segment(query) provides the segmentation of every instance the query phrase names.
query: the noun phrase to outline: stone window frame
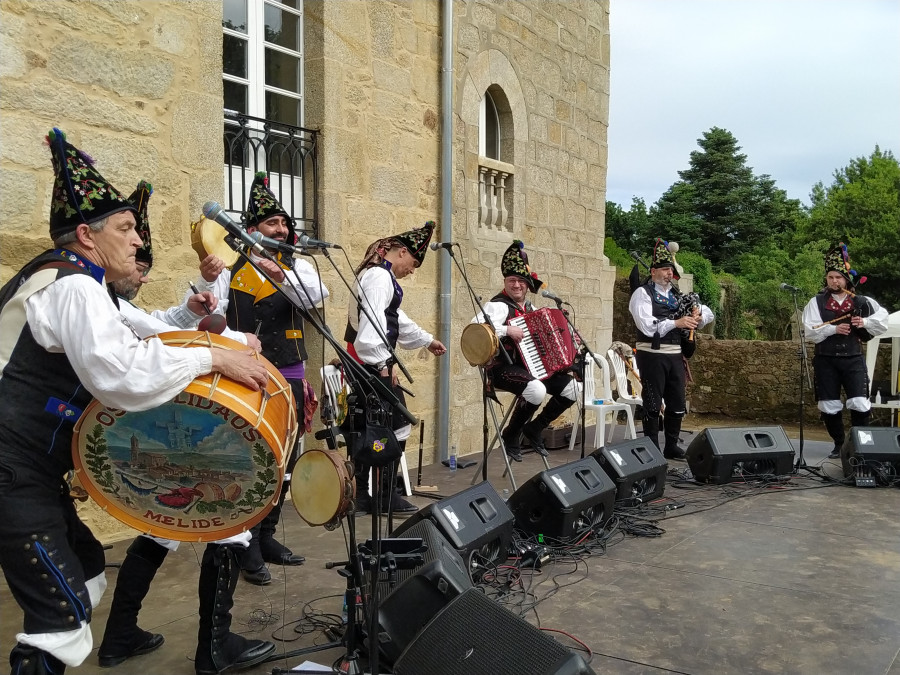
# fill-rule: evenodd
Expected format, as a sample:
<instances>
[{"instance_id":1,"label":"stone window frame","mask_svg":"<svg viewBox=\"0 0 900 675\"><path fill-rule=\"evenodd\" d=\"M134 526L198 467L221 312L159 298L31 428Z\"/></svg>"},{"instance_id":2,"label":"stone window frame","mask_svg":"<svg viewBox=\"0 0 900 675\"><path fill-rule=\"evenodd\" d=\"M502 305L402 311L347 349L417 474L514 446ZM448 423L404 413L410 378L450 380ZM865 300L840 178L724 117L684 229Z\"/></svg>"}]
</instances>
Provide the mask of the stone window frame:
<instances>
[{"instance_id":1,"label":"stone window frame","mask_svg":"<svg viewBox=\"0 0 900 675\"><path fill-rule=\"evenodd\" d=\"M463 81L459 115L465 126L464 146L465 168L466 220L468 231L472 237L505 243L516 237L521 238L524 226L526 183L525 169L529 133L525 98L518 76L506 55L495 49L488 49L474 56L469 61ZM484 93L489 93L497 110L500 129L499 160L486 157L479 152L480 120ZM497 197L492 206L487 203L491 194Z\"/></svg>"}]
</instances>

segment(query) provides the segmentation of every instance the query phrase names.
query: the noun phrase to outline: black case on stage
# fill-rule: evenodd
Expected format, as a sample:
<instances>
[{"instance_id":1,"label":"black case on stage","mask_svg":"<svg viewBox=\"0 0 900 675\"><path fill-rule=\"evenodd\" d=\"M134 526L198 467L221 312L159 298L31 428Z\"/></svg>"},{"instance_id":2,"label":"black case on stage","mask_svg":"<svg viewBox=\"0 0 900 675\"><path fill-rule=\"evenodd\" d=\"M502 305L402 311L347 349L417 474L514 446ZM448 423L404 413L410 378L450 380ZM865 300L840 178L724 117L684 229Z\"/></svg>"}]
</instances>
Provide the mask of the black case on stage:
<instances>
[{"instance_id":1,"label":"black case on stage","mask_svg":"<svg viewBox=\"0 0 900 675\"><path fill-rule=\"evenodd\" d=\"M589 527L604 523L613 514L616 486L593 457L589 457L541 472L520 487L510 498L507 503L515 517L517 528L532 534L540 534L565 541L571 539Z\"/></svg>"},{"instance_id":2,"label":"black case on stage","mask_svg":"<svg viewBox=\"0 0 900 675\"><path fill-rule=\"evenodd\" d=\"M617 486L616 501L633 500L645 503L663 496L668 465L662 453L653 442L646 438L639 438L599 448L591 455L600 465Z\"/></svg>"},{"instance_id":3,"label":"black case on stage","mask_svg":"<svg viewBox=\"0 0 900 675\"><path fill-rule=\"evenodd\" d=\"M849 477L855 474L858 466L864 466L870 462L882 464L883 471L874 473L880 483L888 483L900 473L900 428L892 427L868 427L852 427L841 451L841 457L844 476Z\"/></svg>"},{"instance_id":4,"label":"black case on stage","mask_svg":"<svg viewBox=\"0 0 900 675\"><path fill-rule=\"evenodd\" d=\"M692 441L686 452L686 459L695 479L700 482L722 484L752 478L791 475L794 456L794 451L781 425L768 427L707 428Z\"/></svg>"}]
</instances>

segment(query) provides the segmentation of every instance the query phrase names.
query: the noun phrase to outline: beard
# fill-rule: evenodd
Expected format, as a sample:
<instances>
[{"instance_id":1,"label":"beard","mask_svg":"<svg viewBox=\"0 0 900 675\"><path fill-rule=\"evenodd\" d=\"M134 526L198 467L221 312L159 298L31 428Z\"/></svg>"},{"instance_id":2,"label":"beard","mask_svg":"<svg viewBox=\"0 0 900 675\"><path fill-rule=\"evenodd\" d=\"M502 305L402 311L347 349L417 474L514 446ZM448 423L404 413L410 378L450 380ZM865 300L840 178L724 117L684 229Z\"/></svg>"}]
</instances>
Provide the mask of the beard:
<instances>
[{"instance_id":1,"label":"beard","mask_svg":"<svg viewBox=\"0 0 900 675\"><path fill-rule=\"evenodd\" d=\"M134 283L131 279L127 278L112 283L113 289L118 296L129 302L136 298L137 295L140 288L140 283Z\"/></svg>"}]
</instances>

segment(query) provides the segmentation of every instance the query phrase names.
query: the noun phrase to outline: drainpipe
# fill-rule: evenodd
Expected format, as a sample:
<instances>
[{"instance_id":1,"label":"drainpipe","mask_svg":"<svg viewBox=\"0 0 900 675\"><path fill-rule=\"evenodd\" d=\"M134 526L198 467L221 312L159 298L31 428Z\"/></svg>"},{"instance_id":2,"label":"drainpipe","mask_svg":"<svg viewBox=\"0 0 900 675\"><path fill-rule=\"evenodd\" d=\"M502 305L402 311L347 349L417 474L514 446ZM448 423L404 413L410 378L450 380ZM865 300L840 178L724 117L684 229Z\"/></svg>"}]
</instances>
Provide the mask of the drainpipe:
<instances>
[{"instance_id":1,"label":"drainpipe","mask_svg":"<svg viewBox=\"0 0 900 675\"><path fill-rule=\"evenodd\" d=\"M441 196L440 241L453 241L452 212L452 181L453 88L454 84L453 61L453 0L442 0L442 6L441 127ZM439 282L440 298L439 339L448 348L448 352L439 362L438 434L437 439L441 459L449 458L450 366L451 301L452 263L448 255L440 253L440 278Z\"/></svg>"}]
</instances>

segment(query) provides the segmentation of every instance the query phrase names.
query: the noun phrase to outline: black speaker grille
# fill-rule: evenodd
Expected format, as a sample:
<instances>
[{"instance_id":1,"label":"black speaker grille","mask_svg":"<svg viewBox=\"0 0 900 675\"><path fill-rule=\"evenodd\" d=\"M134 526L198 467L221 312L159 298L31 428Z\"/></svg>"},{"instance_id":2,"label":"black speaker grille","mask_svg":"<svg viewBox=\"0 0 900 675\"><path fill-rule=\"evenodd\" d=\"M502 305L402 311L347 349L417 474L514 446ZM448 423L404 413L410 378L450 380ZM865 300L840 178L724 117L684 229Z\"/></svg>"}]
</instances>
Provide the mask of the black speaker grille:
<instances>
[{"instance_id":1,"label":"black speaker grille","mask_svg":"<svg viewBox=\"0 0 900 675\"><path fill-rule=\"evenodd\" d=\"M578 655L573 653L546 634L485 596L478 589L471 589L456 598L433 619L398 659L392 671L397 675L541 675L589 675L593 672Z\"/></svg>"}]
</instances>

